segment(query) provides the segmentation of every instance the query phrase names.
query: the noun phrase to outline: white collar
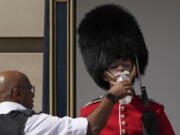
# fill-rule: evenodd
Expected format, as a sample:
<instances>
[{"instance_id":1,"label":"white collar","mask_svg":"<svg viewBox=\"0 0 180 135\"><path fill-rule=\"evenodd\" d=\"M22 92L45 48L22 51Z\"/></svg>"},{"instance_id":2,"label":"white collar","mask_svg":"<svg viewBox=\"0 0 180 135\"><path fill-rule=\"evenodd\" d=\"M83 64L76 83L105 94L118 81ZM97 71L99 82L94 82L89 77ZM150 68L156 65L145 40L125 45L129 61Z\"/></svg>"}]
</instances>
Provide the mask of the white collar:
<instances>
[{"instance_id":1,"label":"white collar","mask_svg":"<svg viewBox=\"0 0 180 135\"><path fill-rule=\"evenodd\" d=\"M6 102L1 102L0 105L0 114L6 114L13 110L25 110L28 108L26 108L20 104L19 104L15 102L4 101Z\"/></svg>"}]
</instances>

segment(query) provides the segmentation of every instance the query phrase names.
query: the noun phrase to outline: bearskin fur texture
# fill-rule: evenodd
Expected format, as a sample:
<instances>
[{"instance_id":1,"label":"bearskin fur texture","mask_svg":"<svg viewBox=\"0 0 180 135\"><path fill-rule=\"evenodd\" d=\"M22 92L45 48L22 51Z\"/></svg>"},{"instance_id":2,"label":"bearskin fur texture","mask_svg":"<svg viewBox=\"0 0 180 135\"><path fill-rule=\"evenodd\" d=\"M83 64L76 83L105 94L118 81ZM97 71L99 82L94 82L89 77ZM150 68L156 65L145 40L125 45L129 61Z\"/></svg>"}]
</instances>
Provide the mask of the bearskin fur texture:
<instances>
[{"instance_id":1,"label":"bearskin fur texture","mask_svg":"<svg viewBox=\"0 0 180 135\"><path fill-rule=\"evenodd\" d=\"M107 68L109 64L111 64L112 60L119 59L130 59L134 64L135 60L135 55L137 56L139 63L140 73L143 74L148 63L148 51L144 40L143 35L136 20L134 16L120 6L116 5L108 4L110 5L104 5L97 7L89 12L85 16L81 22L78 29L78 41L79 47L83 57L87 70L97 85L104 89L109 89L109 84L105 81L104 81L102 76L104 72Z\"/></svg>"}]
</instances>

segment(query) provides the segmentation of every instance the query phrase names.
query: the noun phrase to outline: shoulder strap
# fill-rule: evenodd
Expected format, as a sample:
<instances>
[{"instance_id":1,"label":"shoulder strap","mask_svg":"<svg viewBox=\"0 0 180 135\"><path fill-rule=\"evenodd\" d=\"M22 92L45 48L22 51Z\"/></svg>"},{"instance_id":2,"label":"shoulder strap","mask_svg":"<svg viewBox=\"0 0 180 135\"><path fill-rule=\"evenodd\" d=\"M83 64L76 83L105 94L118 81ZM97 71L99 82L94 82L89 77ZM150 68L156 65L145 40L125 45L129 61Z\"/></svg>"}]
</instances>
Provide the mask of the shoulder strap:
<instances>
[{"instance_id":1,"label":"shoulder strap","mask_svg":"<svg viewBox=\"0 0 180 135\"><path fill-rule=\"evenodd\" d=\"M7 114L12 115L19 113L23 113L22 114L28 117L32 116L32 115L36 113L31 109L26 109L28 110L14 110Z\"/></svg>"}]
</instances>

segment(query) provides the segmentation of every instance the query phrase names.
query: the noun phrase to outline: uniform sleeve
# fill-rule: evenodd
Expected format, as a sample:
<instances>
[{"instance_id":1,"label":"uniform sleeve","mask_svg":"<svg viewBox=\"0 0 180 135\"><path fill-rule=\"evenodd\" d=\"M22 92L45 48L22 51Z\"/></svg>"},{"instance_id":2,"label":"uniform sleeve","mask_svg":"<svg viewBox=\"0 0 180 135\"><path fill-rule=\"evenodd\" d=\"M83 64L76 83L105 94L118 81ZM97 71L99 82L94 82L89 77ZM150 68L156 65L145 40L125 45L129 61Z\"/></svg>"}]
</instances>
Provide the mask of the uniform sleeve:
<instances>
[{"instance_id":1,"label":"uniform sleeve","mask_svg":"<svg viewBox=\"0 0 180 135\"><path fill-rule=\"evenodd\" d=\"M64 118L55 117L45 114L40 114L38 115L33 115L32 117L28 118L27 122L25 126L25 131L26 135L86 135L88 126L88 122L86 118L77 118L73 119L69 117L62 117Z\"/></svg>"},{"instance_id":2,"label":"uniform sleeve","mask_svg":"<svg viewBox=\"0 0 180 135\"><path fill-rule=\"evenodd\" d=\"M86 109L85 108L81 108L80 111L80 117L87 117Z\"/></svg>"},{"instance_id":3,"label":"uniform sleeve","mask_svg":"<svg viewBox=\"0 0 180 135\"><path fill-rule=\"evenodd\" d=\"M85 106L80 109L80 117L86 117L97 108L100 102L94 102L96 103L92 102L91 104Z\"/></svg>"},{"instance_id":4,"label":"uniform sleeve","mask_svg":"<svg viewBox=\"0 0 180 135\"><path fill-rule=\"evenodd\" d=\"M164 111L164 107L162 106L158 108L156 112L157 113L159 126L160 135L175 135L175 134L171 125L170 121L169 121L167 116L165 112Z\"/></svg>"}]
</instances>

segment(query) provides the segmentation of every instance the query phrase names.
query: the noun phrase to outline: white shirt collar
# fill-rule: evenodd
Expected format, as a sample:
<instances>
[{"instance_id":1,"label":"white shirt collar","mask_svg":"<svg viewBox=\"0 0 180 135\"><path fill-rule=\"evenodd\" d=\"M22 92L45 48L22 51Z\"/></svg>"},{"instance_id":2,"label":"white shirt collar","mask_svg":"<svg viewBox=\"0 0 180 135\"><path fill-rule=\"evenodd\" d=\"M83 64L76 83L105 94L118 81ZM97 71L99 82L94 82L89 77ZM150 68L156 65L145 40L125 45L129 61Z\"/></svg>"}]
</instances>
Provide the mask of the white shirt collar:
<instances>
[{"instance_id":1,"label":"white shirt collar","mask_svg":"<svg viewBox=\"0 0 180 135\"><path fill-rule=\"evenodd\" d=\"M0 105L0 114L6 114L13 110L24 110L28 109L26 108L20 104L13 102L5 101L7 102L1 102Z\"/></svg>"}]
</instances>

